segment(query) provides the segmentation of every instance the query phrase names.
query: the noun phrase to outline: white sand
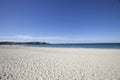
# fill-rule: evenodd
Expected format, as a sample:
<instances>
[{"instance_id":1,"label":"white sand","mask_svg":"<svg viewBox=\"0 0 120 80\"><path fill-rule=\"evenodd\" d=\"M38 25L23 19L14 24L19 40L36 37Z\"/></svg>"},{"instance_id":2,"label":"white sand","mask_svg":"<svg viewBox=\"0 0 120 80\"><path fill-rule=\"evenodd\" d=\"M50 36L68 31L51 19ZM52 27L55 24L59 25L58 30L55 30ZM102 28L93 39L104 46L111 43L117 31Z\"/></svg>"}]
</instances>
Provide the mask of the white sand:
<instances>
[{"instance_id":1,"label":"white sand","mask_svg":"<svg viewBox=\"0 0 120 80\"><path fill-rule=\"evenodd\" d=\"M0 46L0 80L120 80L120 49L83 49L65 48L37 48L33 47L15 46Z\"/></svg>"}]
</instances>

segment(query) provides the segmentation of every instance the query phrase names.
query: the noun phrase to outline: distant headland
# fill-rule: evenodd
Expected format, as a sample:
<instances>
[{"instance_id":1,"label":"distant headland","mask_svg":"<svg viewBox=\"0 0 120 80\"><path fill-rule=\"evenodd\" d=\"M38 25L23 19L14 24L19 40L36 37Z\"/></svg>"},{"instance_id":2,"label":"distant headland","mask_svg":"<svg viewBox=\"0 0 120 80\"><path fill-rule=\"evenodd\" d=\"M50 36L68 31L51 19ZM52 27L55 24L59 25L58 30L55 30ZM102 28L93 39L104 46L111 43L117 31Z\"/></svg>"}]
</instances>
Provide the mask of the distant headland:
<instances>
[{"instance_id":1,"label":"distant headland","mask_svg":"<svg viewBox=\"0 0 120 80\"><path fill-rule=\"evenodd\" d=\"M25 44L28 45L26 44L31 45L39 45L50 44L46 42L15 42L3 41L5 42L0 42L0 45L19 45L23 44L24 46Z\"/></svg>"}]
</instances>

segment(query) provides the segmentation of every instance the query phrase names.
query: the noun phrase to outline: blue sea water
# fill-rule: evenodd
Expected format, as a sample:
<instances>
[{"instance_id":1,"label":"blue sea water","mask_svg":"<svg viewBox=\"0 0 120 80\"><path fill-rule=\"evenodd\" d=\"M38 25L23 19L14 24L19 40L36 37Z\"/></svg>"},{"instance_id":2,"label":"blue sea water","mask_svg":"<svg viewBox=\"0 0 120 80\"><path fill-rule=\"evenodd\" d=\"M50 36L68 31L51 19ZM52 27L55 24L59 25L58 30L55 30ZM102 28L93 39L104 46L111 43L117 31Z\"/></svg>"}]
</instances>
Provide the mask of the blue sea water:
<instances>
[{"instance_id":1,"label":"blue sea water","mask_svg":"<svg viewBox=\"0 0 120 80\"><path fill-rule=\"evenodd\" d=\"M37 45L27 45L25 46L39 47L46 47L59 48L98 48L105 49L103 48L114 49L120 49L120 43L83 43L85 44L82 43L80 44L51 44Z\"/></svg>"}]
</instances>

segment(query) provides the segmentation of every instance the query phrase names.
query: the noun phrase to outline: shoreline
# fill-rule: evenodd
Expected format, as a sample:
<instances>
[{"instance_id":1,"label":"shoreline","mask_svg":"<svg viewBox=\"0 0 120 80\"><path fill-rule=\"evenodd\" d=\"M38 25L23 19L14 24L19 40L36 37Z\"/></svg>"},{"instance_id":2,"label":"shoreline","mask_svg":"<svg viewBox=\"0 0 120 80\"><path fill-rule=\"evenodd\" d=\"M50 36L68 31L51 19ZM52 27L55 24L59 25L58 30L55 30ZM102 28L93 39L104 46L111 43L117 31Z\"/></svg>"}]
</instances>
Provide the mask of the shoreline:
<instances>
[{"instance_id":1,"label":"shoreline","mask_svg":"<svg viewBox=\"0 0 120 80\"><path fill-rule=\"evenodd\" d=\"M120 49L120 43L85 43L87 44L83 43L85 44L42 44L44 45L40 44L42 45L36 44L14 44L8 45L10 44L4 44L0 45L1 46L21 46L30 47L34 47L47 48L70 48L71 49L73 48L80 49L78 48L83 49Z\"/></svg>"},{"instance_id":2,"label":"shoreline","mask_svg":"<svg viewBox=\"0 0 120 80\"><path fill-rule=\"evenodd\" d=\"M91 47L92 48L88 47L61 47L49 46L43 46L45 45L41 46L31 45L4 45L7 46L20 46L29 47L42 48L63 48L64 50L64 48L68 49L66 48L71 49L118 49L119 51L120 48L108 48L96 47L97 48ZM1 46L1 45L0 44L0 46Z\"/></svg>"}]
</instances>

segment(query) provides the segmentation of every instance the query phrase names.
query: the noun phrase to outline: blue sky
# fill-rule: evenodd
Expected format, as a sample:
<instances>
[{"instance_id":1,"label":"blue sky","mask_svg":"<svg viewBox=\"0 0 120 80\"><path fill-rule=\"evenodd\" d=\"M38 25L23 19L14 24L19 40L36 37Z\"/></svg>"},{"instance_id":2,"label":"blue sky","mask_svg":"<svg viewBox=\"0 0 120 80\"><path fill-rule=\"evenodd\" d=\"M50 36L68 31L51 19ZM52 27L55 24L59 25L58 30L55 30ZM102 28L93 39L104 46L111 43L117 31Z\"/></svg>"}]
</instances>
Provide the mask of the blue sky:
<instances>
[{"instance_id":1,"label":"blue sky","mask_svg":"<svg viewBox=\"0 0 120 80\"><path fill-rule=\"evenodd\" d=\"M7 41L5 40L12 41L45 41L55 43L74 43L88 42L86 43L101 42L120 42L120 0L0 0L0 41Z\"/></svg>"}]
</instances>

